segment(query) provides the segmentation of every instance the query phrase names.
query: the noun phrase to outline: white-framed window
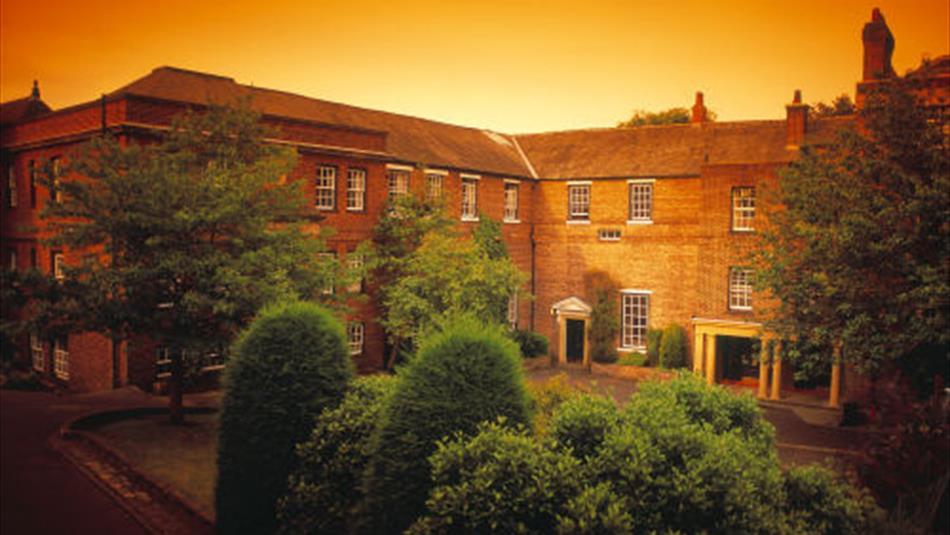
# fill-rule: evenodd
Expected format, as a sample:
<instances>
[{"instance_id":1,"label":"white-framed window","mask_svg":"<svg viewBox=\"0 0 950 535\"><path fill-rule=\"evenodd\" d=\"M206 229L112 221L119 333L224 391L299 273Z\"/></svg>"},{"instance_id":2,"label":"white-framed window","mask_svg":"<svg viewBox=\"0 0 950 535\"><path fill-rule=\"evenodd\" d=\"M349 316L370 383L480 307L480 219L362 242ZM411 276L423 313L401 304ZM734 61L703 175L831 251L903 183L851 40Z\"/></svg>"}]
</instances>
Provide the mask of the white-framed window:
<instances>
[{"instance_id":1,"label":"white-framed window","mask_svg":"<svg viewBox=\"0 0 950 535\"><path fill-rule=\"evenodd\" d=\"M68 336L58 336L54 338L54 346L53 350L54 358L54 373L56 377L64 380L68 380L70 375L69 364Z\"/></svg>"},{"instance_id":2,"label":"white-framed window","mask_svg":"<svg viewBox=\"0 0 950 535\"><path fill-rule=\"evenodd\" d=\"M621 348L640 350L646 348L646 337L649 321L649 307L650 293L641 291L623 291L621 295Z\"/></svg>"},{"instance_id":3,"label":"white-framed window","mask_svg":"<svg viewBox=\"0 0 950 535\"><path fill-rule=\"evenodd\" d=\"M65 276L64 266L65 264L65 258L63 253L59 252L52 252L51 265L54 278L58 281L64 280Z\"/></svg>"},{"instance_id":4,"label":"white-framed window","mask_svg":"<svg viewBox=\"0 0 950 535\"><path fill-rule=\"evenodd\" d=\"M335 292L335 288L333 282L335 278L336 268L336 254L332 252L321 252L316 255L321 261L323 271L326 275L326 279L324 287L321 289L321 293L325 295L331 295Z\"/></svg>"},{"instance_id":5,"label":"white-framed window","mask_svg":"<svg viewBox=\"0 0 950 535\"><path fill-rule=\"evenodd\" d=\"M15 208L18 206L18 186L15 166L11 164L8 168L7 185L8 207Z\"/></svg>"},{"instance_id":6,"label":"white-framed window","mask_svg":"<svg viewBox=\"0 0 950 535\"><path fill-rule=\"evenodd\" d=\"M589 221L590 203L590 193L591 183L568 183L568 221Z\"/></svg>"},{"instance_id":7,"label":"white-framed window","mask_svg":"<svg viewBox=\"0 0 950 535\"><path fill-rule=\"evenodd\" d=\"M396 198L409 194L410 172L408 169L398 168L387 169L387 200L392 203Z\"/></svg>"},{"instance_id":8,"label":"white-framed window","mask_svg":"<svg viewBox=\"0 0 950 535\"><path fill-rule=\"evenodd\" d=\"M43 342L37 333L34 332L29 335L32 365L33 369L44 373L46 369L46 354Z\"/></svg>"},{"instance_id":9,"label":"white-framed window","mask_svg":"<svg viewBox=\"0 0 950 535\"><path fill-rule=\"evenodd\" d=\"M755 187L736 187L732 189L732 230L737 231L754 231L755 204Z\"/></svg>"},{"instance_id":10,"label":"white-framed window","mask_svg":"<svg viewBox=\"0 0 950 535\"><path fill-rule=\"evenodd\" d=\"M439 171L434 171L430 170L426 172L426 200L430 202L437 202L442 200L444 195L444 181L447 173Z\"/></svg>"},{"instance_id":11,"label":"white-framed window","mask_svg":"<svg viewBox=\"0 0 950 535\"><path fill-rule=\"evenodd\" d=\"M519 222L519 194L520 187L519 183L512 181L506 181L504 185L504 210L503 219L505 222L514 223Z\"/></svg>"},{"instance_id":12,"label":"white-framed window","mask_svg":"<svg viewBox=\"0 0 950 535\"><path fill-rule=\"evenodd\" d=\"M354 282L347 287L348 292L357 293L362 292L363 286L362 271L365 260L363 255L354 252L347 255L346 259L349 277L354 277Z\"/></svg>"},{"instance_id":13,"label":"white-framed window","mask_svg":"<svg viewBox=\"0 0 950 535\"><path fill-rule=\"evenodd\" d=\"M629 193L628 223L637 224L648 223L652 223L653 194L654 181L630 181L628 183Z\"/></svg>"},{"instance_id":14,"label":"white-framed window","mask_svg":"<svg viewBox=\"0 0 950 535\"><path fill-rule=\"evenodd\" d=\"M51 158L52 179L51 190L51 197L53 201L58 203L62 201L62 194L60 184L61 171L62 172L60 159L58 156Z\"/></svg>"},{"instance_id":15,"label":"white-framed window","mask_svg":"<svg viewBox=\"0 0 950 535\"><path fill-rule=\"evenodd\" d=\"M754 270L748 268L738 267L731 267L729 274L729 310L741 310L745 311L752 310L752 294L755 275Z\"/></svg>"},{"instance_id":16,"label":"white-framed window","mask_svg":"<svg viewBox=\"0 0 950 535\"><path fill-rule=\"evenodd\" d=\"M346 206L347 211L365 211L366 178L366 170L359 168L349 168L347 171L347 183Z\"/></svg>"},{"instance_id":17,"label":"white-framed window","mask_svg":"<svg viewBox=\"0 0 950 535\"><path fill-rule=\"evenodd\" d=\"M319 210L335 210L336 183L336 176L337 170L335 166L319 165L316 170L315 193L315 207Z\"/></svg>"},{"instance_id":18,"label":"white-framed window","mask_svg":"<svg viewBox=\"0 0 950 535\"><path fill-rule=\"evenodd\" d=\"M358 355L363 353L364 342L365 326L363 322L350 322L347 326L347 339L349 350L351 355Z\"/></svg>"},{"instance_id":19,"label":"white-framed window","mask_svg":"<svg viewBox=\"0 0 950 535\"><path fill-rule=\"evenodd\" d=\"M473 176L463 176L461 179L461 219L464 221L474 221L478 220L477 204L478 190L478 178Z\"/></svg>"},{"instance_id":20,"label":"white-framed window","mask_svg":"<svg viewBox=\"0 0 950 535\"><path fill-rule=\"evenodd\" d=\"M166 346L160 346L156 348L155 362L156 378L161 379L166 378L171 376L171 366L172 362L171 357L171 349Z\"/></svg>"},{"instance_id":21,"label":"white-framed window","mask_svg":"<svg viewBox=\"0 0 950 535\"><path fill-rule=\"evenodd\" d=\"M620 241L622 234L621 229L617 228L602 228L598 230L598 239L601 241Z\"/></svg>"}]
</instances>

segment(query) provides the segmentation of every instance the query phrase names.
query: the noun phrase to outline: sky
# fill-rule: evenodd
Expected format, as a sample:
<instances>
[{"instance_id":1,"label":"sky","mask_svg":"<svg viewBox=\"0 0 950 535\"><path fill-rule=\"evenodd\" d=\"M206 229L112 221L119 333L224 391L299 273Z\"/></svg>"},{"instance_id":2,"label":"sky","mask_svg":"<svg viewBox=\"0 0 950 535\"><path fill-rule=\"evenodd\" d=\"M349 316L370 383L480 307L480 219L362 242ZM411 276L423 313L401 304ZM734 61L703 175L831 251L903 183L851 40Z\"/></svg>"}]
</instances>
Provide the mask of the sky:
<instances>
[{"instance_id":1,"label":"sky","mask_svg":"<svg viewBox=\"0 0 950 535\"><path fill-rule=\"evenodd\" d=\"M515 133L613 126L635 111L691 106L696 91L704 91L706 104L722 120L781 119L795 89L801 89L806 102L828 101L845 92L852 96L862 68L861 30L873 7L880 7L896 40L893 64L898 74L918 65L923 57L947 55L950 41L950 2L946 0L722 0L718 1L568 0L343 0L202 1L4 0L0 2L0 101L25 97L37 78L44 100L55 109L93 100L165 65L229 76L242 83L462 125Z\"/></svg>"}]
</instances>

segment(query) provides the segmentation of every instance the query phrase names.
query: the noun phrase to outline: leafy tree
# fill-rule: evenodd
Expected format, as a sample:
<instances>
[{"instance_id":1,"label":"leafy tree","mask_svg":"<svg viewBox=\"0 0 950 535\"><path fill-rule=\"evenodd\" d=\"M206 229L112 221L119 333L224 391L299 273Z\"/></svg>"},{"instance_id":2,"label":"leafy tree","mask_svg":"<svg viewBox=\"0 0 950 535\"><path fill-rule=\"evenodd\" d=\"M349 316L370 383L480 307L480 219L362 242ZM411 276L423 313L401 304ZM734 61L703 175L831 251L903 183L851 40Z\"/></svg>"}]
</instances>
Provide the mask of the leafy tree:
<instances>
[{"instance_id":1,"label":"leafy tree","mask_svg":"<svg viewBox=\"0 0 950 535\"><path fill-rule=\"evenodd\" d=\"M768 221L757 256L760 284L779 298L769 326L783 335L830 347L840 343L845 360L871 373L922 343L946 343L950 334L947 319L950 285L950 154L938 120L895 80L870 97L859 115L859 128L842 131L834 143L821 147L804 147L800 157L782 172L779 189L768 214Z\"/></svg>"},{"instance_id":2,"label":"leafy tree","mask_svg":"<svg viewBox=\"0 0 950 535\"><path fill-rule=\"evenodd\" d=\"M661 366L671 369L678 368L682 368L688 366L688 352L685 329L677 324L672 324L664 328L659 347L659 361Z\"/></svg>"},{"instance_id":3,"label":"leafy tree","mask_svg":"<svg viewBox=\"0 0 950 535\"><path fill-rule=\"evenodd\" d=\"M617 341L616 339L620 329L619 321L617 317L617 308L616 283L604 272L597 271L585 274L585 286L590 289L590 297L593 303L590 319L590 323L588 335L590 347L590 356L594 361L608 363L615 362L618 357L616 349Z\"/></svg>"},{"instance_id":4,"label":"leafy tree","mask_svg":"<svg viewBox=\"0 0 950 535\"><path fill-rule=\"evenodd\" d=\"M659 112L654 112L642 110L635 110L630 118L617 124L617 128L629 128L639 126L650 125L682 124L691 122L691 112L687 108L679 107L675 107ZM716 115L712 110L707 110L707 120L712 121L716 120Z\"/></svg>"},{"instance_id":5,"label":"leafy tree","mask_svg":"<svg viewBox=\"0 0 950 535\"><path fill-rule=\"evenodd\" d=\"M811 110L815 117L822 117L841 116L854 115L857 110L855 105L848 94L841 94L829 103L819 102L812 106Z\"/></svg>"},{"instance_id":6,"label":"leafy tree","mask_svg":"<svg viewBox=\"0 0 950 535\"><path fill-rule=\"evenodd\" d=\"M44 182L62 193L60 202L50 202L43 213L53 234L51 243L85 255L82 263L67 270L66 297L48 303L46 314L69 323L74 329L106 333L112 340L116 359L121 341L133 334L146 336L160 344L174 348L169 396L172 421L181 421L183 353L202 354L210 347L224 347L263 304L281 299L314 296L332 279L339 266L316 257L322 241L304 225L313 220L299 182L281 179L295 166L295 152L263 141L268 133L255 113L244 107L211 107L205 114L188 113L152 144L127 144L108 136L98 137L76 154L63 177L47 175Z\"/></svg>"}]
</instances>

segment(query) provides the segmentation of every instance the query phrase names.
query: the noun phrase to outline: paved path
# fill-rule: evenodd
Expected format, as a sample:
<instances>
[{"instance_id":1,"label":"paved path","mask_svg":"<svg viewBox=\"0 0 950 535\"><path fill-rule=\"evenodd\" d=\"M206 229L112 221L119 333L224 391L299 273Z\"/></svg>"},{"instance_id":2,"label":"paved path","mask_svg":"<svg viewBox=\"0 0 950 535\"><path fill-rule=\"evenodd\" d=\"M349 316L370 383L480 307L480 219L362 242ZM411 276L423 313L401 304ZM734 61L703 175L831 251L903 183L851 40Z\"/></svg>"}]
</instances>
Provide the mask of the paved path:
<instances>
[{"instance_id":1,"label":"paved path","mask_svg":"<svg viewBox=\"0 0 950 535\"><path fill-rule=\"evenodd\" d=\"M0 532L4 535L69 533L120 534L141 534L145 531L107 495L101 491L74 467L50 447L48 440L66 421L89 412L128 406L152 405L162 402L131 388L98 395L60 397L44 392L23 392L0 390Z\"/></svg>"}]
</instances>

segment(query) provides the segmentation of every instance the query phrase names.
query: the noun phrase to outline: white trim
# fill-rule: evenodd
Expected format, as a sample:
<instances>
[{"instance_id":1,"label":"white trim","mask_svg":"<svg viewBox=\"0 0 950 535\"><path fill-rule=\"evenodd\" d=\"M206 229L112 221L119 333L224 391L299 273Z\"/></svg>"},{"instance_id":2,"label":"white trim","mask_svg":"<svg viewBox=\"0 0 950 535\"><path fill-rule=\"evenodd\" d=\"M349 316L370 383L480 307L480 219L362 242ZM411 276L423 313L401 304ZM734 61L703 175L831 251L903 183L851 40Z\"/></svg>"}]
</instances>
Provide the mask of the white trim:
<instances>
[{"instance_id":1,"label":"white trim","mask_svg":"<svg viewBox=\"0 0 950 535\"><path fill-rule=\"evenodd\" d=\"M479 217L477 216L462 216L459 221L466 222L476 222L480 221Z\"/></svg>"},{"instance_id":2,"label":"white trim","mask_svg":"<svg viewBox=\"0 0 950 535\"><path fill-rule=\"evenodd\" d=\"M656 180L657 179L650 178L648 179L628 179L626 184L644 183L655 184Z\"/></svg>"},{"instance_id":3,"label":"white trim","mask_svg":"<svg viewBox=\"0 0 950 535\"><path fill-rule=\"evenodd\" d=\"M505 224L520 224L522 221L519 219L508 219L501 221Z\"/></svg>"},{"instance_id":4,"label":"white trim","mask_svg":"<svg viewBox=\"0 0 950 535\"><path fill-rule=\"evenodd\" d=\"M504 181L505 184L513 184L520 185L521 181L516 179L513 179L505 178Z\"/></svg>"},{"instance_id":5,"label":"white trim","mask_svg":"<svg viewBox=\"0 0 950 535\"><path fill-rule=\"evenodd\" d=\"M586 220L568 220L565 222L569 225L590 225L590 220L588 219Z\"/></svg>"},{"instance_id":6,"label":"white trim","mask_svg":"<svg viewBox=\"0 0 950 535\"><path fill-rule=\"evenodd\" d=\"M639 289L622 289L621 288L620 293L631 294L653 294L653 290Z\"/></svg>"},{"instance_id":7,"label":"white trim","mask_svg":"<svg viewBox=\"0 0 950 535\"><path fill-rule=\"evenodd\" d=\"M627 220L626 223L628 225L650 225L654 224L654 222L651 218L651 220Z\"/></svg>"},{"instance_id":8,"label":"white trim","mask_svg":"<svg viewBox=\"0 0 950 535\"><path fill-rule=\"evenodd\" d=\"M412 166L400 164L394 164L386 163L386 169L389 170L407 171L410 172L414 171L415 168Z\"/></svg>"},{"instance_id":9,"label":"white trim","mask_svg":"<svg viewBox=\"0 0 950 535\"><path fill-rule=\"evenodd\" d=\"M697 317L695 317L690 319L692 323L698 325L704 325L708 324L726 326L732 326L753 327L760 328L764 325L758 322L736 321L737 320L720 319Z\"/></svg>"},{"instance_id":10,"label":"white trim","mask_svg":"<svg viewBox=\"0 0 950 535\"><path fill-rule=\"evenodd\" d=\"M460 173L460 179L481 180L482 176L477 174L472 174Z\"/></svg>"},{"instance_id":11,"label":"white trim","mask_svg":"<svg viewBox=\"0 0 950 535\"><path fill-rule=\"evenodd\" d=\"M444 176L448 176L449 172L445 170L433 169L428 169L428 168L424 170L424 174L430 174Z\"/></svg>"},{"instance_id":12,"label":"white trim","mask_svg":"<svg viewBox=\"0 0 950 535\"><path fill-rule=\"evenodd\" d=\"M570 180L565 183L569 186L591 185L594 183L590 180Z\"/></svg>"}]
</instances>

